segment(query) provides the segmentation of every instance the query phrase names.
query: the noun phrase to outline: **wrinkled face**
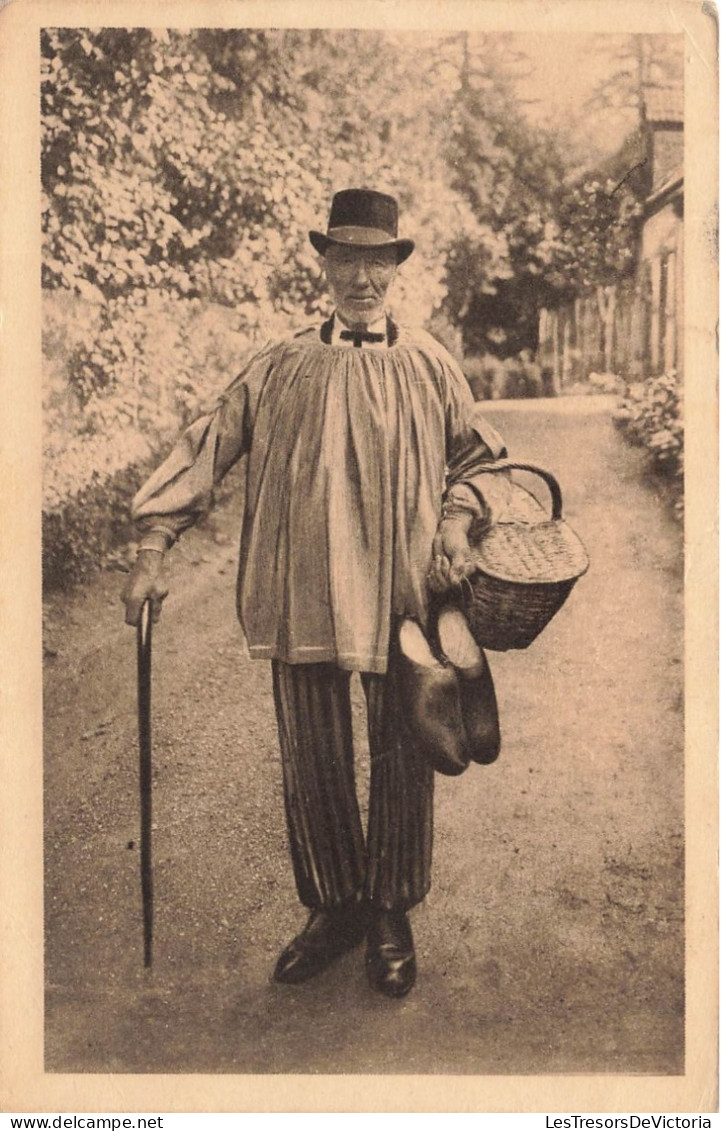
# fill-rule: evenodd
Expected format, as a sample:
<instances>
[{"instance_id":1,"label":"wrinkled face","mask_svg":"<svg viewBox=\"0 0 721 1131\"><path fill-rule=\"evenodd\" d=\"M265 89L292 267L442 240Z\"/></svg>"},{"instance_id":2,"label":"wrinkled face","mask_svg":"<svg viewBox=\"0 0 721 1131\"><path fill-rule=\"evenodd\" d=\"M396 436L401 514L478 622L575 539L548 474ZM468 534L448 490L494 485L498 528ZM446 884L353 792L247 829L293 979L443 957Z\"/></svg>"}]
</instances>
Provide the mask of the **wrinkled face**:
<instances>
[{"instance_id":1,"label":"wrinkled face","mask_svg":"<svg viewBox=\"0 0 721 1131\"><path fill-rule=\"evenodd\" d=\"M330 292L341 319L349 326L366 326L378 320L383 314L386 293L396 273L396 248L365 248L357 246L329 245L325 255L325 269Z\"/></svg>"}]
</instances>

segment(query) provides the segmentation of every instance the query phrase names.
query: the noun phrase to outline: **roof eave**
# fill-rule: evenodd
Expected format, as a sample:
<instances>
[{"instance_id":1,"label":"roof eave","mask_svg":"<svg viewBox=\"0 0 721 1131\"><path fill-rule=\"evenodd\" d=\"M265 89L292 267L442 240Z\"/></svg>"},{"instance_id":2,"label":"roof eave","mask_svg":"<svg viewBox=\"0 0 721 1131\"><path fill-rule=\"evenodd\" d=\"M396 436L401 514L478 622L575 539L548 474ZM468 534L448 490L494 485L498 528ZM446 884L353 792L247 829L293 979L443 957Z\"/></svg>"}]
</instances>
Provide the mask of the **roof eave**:
<instances>
[{"instance_id":1,"label":"roof eave","mask_svg":"<svg viewBox=\"0 0 721 1131\"><path fill-rule=\"evenodd\" d=\"M647 198L644 203L644 214L648 216L652 215L678 194L683 192L684 177L682 172L676 173Z\"/></svg>"}]
</instances>

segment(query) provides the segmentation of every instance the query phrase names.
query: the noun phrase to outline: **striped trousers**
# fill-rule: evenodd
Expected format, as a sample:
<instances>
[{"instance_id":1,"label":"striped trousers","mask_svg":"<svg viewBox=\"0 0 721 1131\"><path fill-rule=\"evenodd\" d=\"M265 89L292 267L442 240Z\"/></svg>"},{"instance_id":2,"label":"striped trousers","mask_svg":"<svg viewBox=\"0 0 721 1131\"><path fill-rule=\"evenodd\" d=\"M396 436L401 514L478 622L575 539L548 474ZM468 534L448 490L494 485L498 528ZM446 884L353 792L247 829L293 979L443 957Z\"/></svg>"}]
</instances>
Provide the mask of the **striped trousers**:
<instances>
[{"instance_id":1,"label":"striped trousers","mask_svg":"<svg viewBox=\"0 0 721 1131\"><path fill-rule=\"evenodd\" d=\"M382 909L408 909L421 901L429 889L433 825L433 770L409 737L399 696L395 662L392 657L387 675L360 673L366 698L371 765L367 837L363 831L356 792L350 697L350 673L327 663L291 665L275 660L273 665L273 686L282 760L285 804L291 855L299 898L309 909L328 908L363 897Z\"/></svg>"}]
</instances>

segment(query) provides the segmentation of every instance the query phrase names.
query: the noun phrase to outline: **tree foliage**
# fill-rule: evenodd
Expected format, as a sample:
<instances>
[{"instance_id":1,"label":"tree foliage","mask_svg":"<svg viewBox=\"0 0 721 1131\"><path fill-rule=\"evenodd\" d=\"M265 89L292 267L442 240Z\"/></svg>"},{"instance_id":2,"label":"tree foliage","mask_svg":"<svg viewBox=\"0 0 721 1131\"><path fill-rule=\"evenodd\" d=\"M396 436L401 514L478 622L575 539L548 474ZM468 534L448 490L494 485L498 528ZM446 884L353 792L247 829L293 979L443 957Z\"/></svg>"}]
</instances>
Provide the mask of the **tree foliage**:
<instances>
[{"instance_id":1,"label":"tree foliage","mask_svg":"<svg viewBox=\"0 0 721 1131\"><path fill-rule=\"evenodd\" d=\"M331 193L350 184L379 187L399 197L404 232L416 238L417 252L397 280L396 313L434 323L457 352L508 355L533 345L538 308L567 290L626 267L633 214L630 186L610 190L611 171L588 185L564 186L565 164L553 137L529 126L516 95L514 80L525 64L511 37L359 30L229 29L178 30L50 28L42 32L43 283L47 291L74 295L73 316L63 346L64 368L49 367L46 421L47 453L53 457L46 498L51 509L84 484L114 473L146 444L154 446L235 374L239 355L258 341L326 309L321 266L307 239L307 230L324 224ZM45 341L53 340L65 315L48 304Z\"/></svg>"},{"instance_id":2,"label":"tree foliage","mask_svg":"<svg viewBox=\"0 0 721 1131\"><path fill-rule=\"evenodd\" d=\"M560 298L619 282L633 271L637 261L642 205L652 188L653 145L647 120L647 104L652 92L680 91L683 79L682 37L665 35L621 34L591 36L587 48L597 66L599 59L605 60L602 75L585 105L586 120L622 112L632 126L619 150L568 178L558 197L556 213L559 229L559 243L551 279Z\"/></svg>"},{"instance_id":3,"label":"tree foliage","mask_svg":"<svg viewBox=\"0 0 721 1131\"><path fill-rule=\"evenodd\" d=\"M596 58L606 59L603 78L598 82L587 103L587 110L593 114L607 110L632 110L637 121L641 121L645 114L646 91L651 87L680 87L683 81L683 37L663 34L654 35L637 34L595 35L591 37L587 50Z\"/></svg>"},{"instance_id":4,"label":"tree foliage","mask_svg":"<svg viewBox=\"0 0 721 1131\"><path fill-rule=\"evenodd\" d=\"M43 165L45 252L43 281L112 299L156 287L177 296L233 304L252 326L257 308L266 304L290 264L299 244L299 229L320 194L316 179L306 169L300 123L297 149L280 139L277 119L286 108L283 130L292 119L293 96L284 77L277 46L268 45L265 33L233 33L238 81L211 64L217 33L159 33L144 29L108 29L92 34L76 28L44 32ZM275 76L274 116L265 111L265 86ZM290 272L291 290L298 286L304 306L308 288Z\"/></svg>"},{"instance_id":5,"label":"tree foliage","mask_svg":"<svg viewBox=\"0 0 721 1131\"><path fill-rule=\"evenodd\" d=\"M536 143L522 118L500 64L500 41L477 40L469 52L467 37L415 33L217 30L153 32L147 29L51 29L43 32L43 90L44 282L109 302L158 289L180 298L200 298L233 306L239 325L252 333L273 314L300 316L322 307L319 265L304 233L324 215L330 193L346 184L375 184L399 195L407 230L421 233L414 269L400 280L399 305L429 314L446 300L446 312L467 331L489 312L478 308L478 296L495 292L500 282L518 277L520 288L536 278L548 254L547 191L558 163L547 142ZM101 386L109 380L86 364L84 375ZM484 332L475 331L476 345L489 345ZM353 62L353 84L347 83L348 60Z\"/></svg>"},{"instance_id":6,"label":"tree foliage","mask_svg":"<svg viewBox=\"0 0 721 1131\"><path fill-rule=\"evenodd\" d=\"M491 352L505 357L534 344L538 311L547 297L549 272L556 253L555 199L565 170L552 136L532 129L523 114L514 91L513 72L524 59L513 49L511 37L470 36L463 34L458 37L460 50L459 83L454 101L448 153L452 186L466 201L480 225L470 239L460 231L449 248L448 293L445 304L452 320L462 326L466 348L473 353Z\"/></svg>"},{"instance_id":7,"label":"tree foliage","mask_svg":"<svg viewBox=\"0 0 721 1131\"><path fill-rule=\"evenodd\" d=\"M640 128L629 136L619 152L592 171L564 186L559 193L556 210L558 229L554 263L549 277L560 299L619 282L633 272L637 263L643 202L650 189L650 166L647 137Z\"/></svg>"}]
</instances>

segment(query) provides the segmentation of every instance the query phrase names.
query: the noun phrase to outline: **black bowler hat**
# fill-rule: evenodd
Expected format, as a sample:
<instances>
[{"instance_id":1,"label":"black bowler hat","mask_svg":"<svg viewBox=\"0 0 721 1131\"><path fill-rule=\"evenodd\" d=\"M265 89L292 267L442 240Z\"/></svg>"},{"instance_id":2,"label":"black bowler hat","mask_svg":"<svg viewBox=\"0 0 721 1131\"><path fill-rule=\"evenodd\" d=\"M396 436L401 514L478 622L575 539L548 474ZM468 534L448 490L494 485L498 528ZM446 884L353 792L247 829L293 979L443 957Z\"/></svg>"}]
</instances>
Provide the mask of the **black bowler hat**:
<instances>
[{"instance_id":1,"label":"black bowler hat","mask_svg":"<svg viewBox=\"0 0 721 1131\"><path fill-rule=\"evenodd\" d=\"M309 233L310 243L323 256L329 245L356 246L371 248L395 247L399 265L408 258L414 249L414 242L409 239L399 239L397 235L398 227L398 206L396 200L389 195L368 189L347 189L334 194L326 235L314 230Z\"/></svg>"}]
</instances>

